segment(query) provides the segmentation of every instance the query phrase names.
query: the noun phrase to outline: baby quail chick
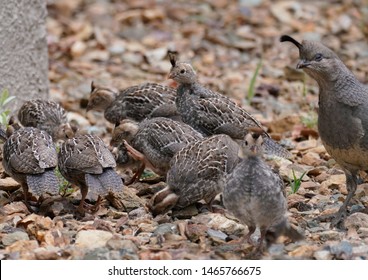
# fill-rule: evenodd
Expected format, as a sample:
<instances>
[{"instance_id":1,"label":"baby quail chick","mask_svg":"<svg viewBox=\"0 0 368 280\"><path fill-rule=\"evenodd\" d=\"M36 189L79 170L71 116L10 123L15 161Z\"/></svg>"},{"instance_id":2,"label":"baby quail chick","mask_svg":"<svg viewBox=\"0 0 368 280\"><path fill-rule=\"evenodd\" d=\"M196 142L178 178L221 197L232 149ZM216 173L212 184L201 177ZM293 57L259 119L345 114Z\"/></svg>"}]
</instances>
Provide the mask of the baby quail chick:
<instances>
[{"instance_id":1,"label":"baby quail chick","mask_svg":"<svg viewBox=\"0 0 368 280\"><path fill-rule=\"evenodd\" d=\"M21 107L18 112L18 118L21 124L25 127L35 127L41 130L46 131L55 141L55 137L60 125L65 124L67 121L66 111L61 107L61 105L53 101L47 100L37 99L33 99L25 102Z\"/></svg>"},{"instance_id":2,"label":"baby quail chick","mask_svg":"<svg viewBox=\"0 0 368 280\"><path fill-rule=\"evenodd\" d=\"M346 215L347 207L355 192L357 187L357 177L359 170L368 171L368 86L361 83L354 75L344 64L334 52L319 42L304 40L300 43L289 36L285 35L279 40L292 42L299 50L300 58L297 68L303 69L310 76L318 82L319 91L318 131L324 146L328 152L344 170L346 177L346 182L348 193L347 197L332 221L333 226L338 225Z\"/></svg>"},{"instance_id":3,"label":"baby quail chick","mask_svg":"<svg viewBox=\"0 0 368 280\"><path fill-rule=\"evenodd\" d=\"M127 88L119 92L115 89L95 86L92 82L91 89L91 93L87 107L87 111L92 110L103 111L106 119L111 123L118 125L121 120L129 118L139 122L146 118L161 117L169 117L178 118L178 114L176 109L175 102L176 90L169 87L154 83L147 83Z\"/></svg>"},{"instance_id":4,"label":"baby quail chick","mask_svg":"<svg viewBox=\"0 0 368 280\"><path fill-rule=\"evenodd\" d=\"M257 225L260 229L261 235L257 250L261 251L263 241L267 235L272 236L275 238L280 235L285 235L289 237L294 241L299 240L303 236L290 226L287 217L287 203L283 193L283 182L279 175L274 172L262 159L263 145L263 137L257 135L254 137L249 132L246 136L242 146L242 160L234 169L228 177L223 193L223 198L224 206L242 223L248 226L249 233L245 237L248 242L250 242L250 237L255 232Z\"/></svg>"},{"instance_id":5,"label":"baby quail chick","mask_svg":"<svg viewBox=\"0 0 368 280\"><path fill-rule=\"evenodd\" d=\"M245 110L226 97L203 86L198 82L196 73L190 64L181 62L177 62L175 54L170 53L170 60L172 67L170 71L169 78L174 80L180 85L177 89L176 105L183 121L202 133L207 136L217 134L226 134L235 140L243 140L250 127L258 127L263 130L263 135L266 151L269 153L284 157L290 157L290 153L270 138L270 136L263 129L258 121Z\"/></svg>"},{"instance_id":6,"label":"baby quail chick","mask_svg":"<svg viewBox=\"0 0 368 280\"><path fill-rule=\"evenodd\" d=\"M134 179L139 178L146 165L156 173L160 175L166 175L169 168L169 163L174 154L189 143L202 138L201 134L188 125L168 118L158 117L159 118L146 119L140 123L127 119L122 121L114 130L111 142L111 146L115 146L124 141L126 141L125 145L131 155L135 158L142 161L142 165L138 173L136 174Z\"/></svg>"},{"instance_id":7,"label":"baby quail chick","mask_svg":"<svg viewBox=\"0 0 368 280\"><path fill-rule=\"evenodd\" d=\"M149 207L153 214L155 215L167 212L173 207L182 208L204 199L212 211L212 203L217 194L223 191L226 175L231 172L239 160L238 153L239 145L228 136L223 135L216 135L190 143L175 154L170 163L170 168L167 174L167 187L154 195L149 203Z\"/></svg>"},{"instance_id":8,"label":"baby quail chick","mask_svg":"<svg viewBox=\"0 0 368 280\"><path fill-rule=\"evenodd\" d=\"M46 131L31 127L20 128L14 131L10 128L7 132L7 136L2 129L1 137L5 142L3 146L3 165L5 172L21 184L24 194L24 200L27 207L30 211L34 211L30 207L28 200L28 191L39 197L46 193L54 195L58 194L59 188L59 183L55 173L55 169L57 165L57 153L51 137Z\"/></svg>"},{"instance_id":9,"label":"baby quail chick","mask_svg":"<svg viewBox=\"0 0 368 280\"><path fill-rule=\"evenodd\" d=\"M79 212L84 213L85 207L85 199L88 192L93 193L99 196L98 202L96 204L97 207L92 208L93 211L97 210L102 196L121 191L124 183L114 169L116 167L116 163L114 157L105 144L99 137L88 134L84 135L79 135L77 134L64 142L61 147L58 156L58 163L61 174L70 182L78 186L81 190L82 198L78 208ZM69 131L64 131L70 137L73 133Z\"/></svg>"}]
</instances>

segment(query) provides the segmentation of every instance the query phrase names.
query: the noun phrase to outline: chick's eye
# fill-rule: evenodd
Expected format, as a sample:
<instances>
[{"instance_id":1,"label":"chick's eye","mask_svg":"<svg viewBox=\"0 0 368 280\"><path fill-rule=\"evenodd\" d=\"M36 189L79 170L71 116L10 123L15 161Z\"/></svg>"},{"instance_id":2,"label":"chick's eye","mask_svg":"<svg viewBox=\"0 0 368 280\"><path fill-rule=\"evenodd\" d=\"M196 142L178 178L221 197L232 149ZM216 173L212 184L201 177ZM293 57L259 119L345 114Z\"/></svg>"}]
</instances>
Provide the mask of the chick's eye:
<instances>
[{"instance_id":1,"label":"chick's eye","mask_svg":"<svg viewBox=\"0 0 368 280\"><path fill-rule=\"evenodd\" d=\"M245 145L248 146L248 141L245 141Z\"/></svg>"},{"instance_id":2,"label":"chick's eye","mask_svg":"<svg viewBox=\"0 0 368 280\"><path fill-rule=\"evenodd\" d=\"M318 53L316 54L314 59L316 60L314 61L321 61L323 59L323 55L320 53Z\"/></svg>"},{"instance_id":3,"label":"chick's eye","mask_svg":"<svg viewBox=\"0 0 368 280\"><path fill-rule=\"evenodd\" d=\"M185 72L185 70L183 69L179 72L182 74L186 73Z\"/></svg>"}]
</instances>

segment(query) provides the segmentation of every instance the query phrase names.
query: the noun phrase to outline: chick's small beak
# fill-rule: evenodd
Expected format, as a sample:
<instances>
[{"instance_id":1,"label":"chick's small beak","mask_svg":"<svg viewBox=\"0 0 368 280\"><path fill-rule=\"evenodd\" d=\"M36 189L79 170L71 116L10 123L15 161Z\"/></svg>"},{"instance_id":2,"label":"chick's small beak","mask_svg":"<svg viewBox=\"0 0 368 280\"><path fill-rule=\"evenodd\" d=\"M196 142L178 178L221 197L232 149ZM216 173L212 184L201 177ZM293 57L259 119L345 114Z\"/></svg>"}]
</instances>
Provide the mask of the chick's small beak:
<instances>
[{"instance_id":1,"label":"chick's small beak","mask_svg":"<svg viewBox=\"0 0 368 280\"><path fill-rule=\"evenodd\" d=\"M258 150L258 146L257 145L253 145L250 147L250 151L254 154L257 154L259 149Z\"/></svg>"},{"instance_id":2,"label":"chick's small beak","mask_svg":"<svg viewBox=\"0 0 368 280\"><path fill-rule=\"evenodd\" d=\"M174 72L170 72L168 76L168 79L174 79L176 75L175 74Z\"/></svg>"},{"instance_id":3,"label":"chick's small beak","mask_svg":"<svg viewBox=\"0 0 368 280\"><path fill-rule=\"evenodd\" d=\"M296 67L297 69L301 69L309 66L310 64L311 63L305 60L300 60L302 61L299 61Z\"/></svg>"}]
</instances>

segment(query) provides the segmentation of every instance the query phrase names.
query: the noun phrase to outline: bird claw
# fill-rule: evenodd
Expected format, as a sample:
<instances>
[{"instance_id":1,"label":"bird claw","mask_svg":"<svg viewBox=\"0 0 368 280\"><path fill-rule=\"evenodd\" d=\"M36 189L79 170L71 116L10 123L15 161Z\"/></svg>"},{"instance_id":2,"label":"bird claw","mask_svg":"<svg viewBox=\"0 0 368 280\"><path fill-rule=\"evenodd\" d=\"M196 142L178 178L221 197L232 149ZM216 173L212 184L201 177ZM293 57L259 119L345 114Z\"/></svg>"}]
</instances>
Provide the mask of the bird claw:
<instances>
[{"instance_id":1,"label":"bird claw","mask_svg":"<svg viewBox=\"0 0 368 280\"><path fill-rule=\"evenodd\" d=\"M333 218L331 221L331 228L334 228L343 229L344 227L343 223L347 213L345 212L347 211L339 211Z\"/></svg>"},{"instance_id":2,"label":"bird claw","mask_svg":"<svg viewBox=\"0 0 368 280\"><path fill-rule=\"evenodd\" d=\"M337 213L329 214L320 216L314 219L319 222L330 222L330 227L332 228L343 229L343 225L344 219L347 213L345 212L347 211L338 211Z\"/></svg>"},{"instance_id":3,"label":"bird claw","mask_svg":"<svg viewBox=\"0 0 368 280\"><path fill-rule=\"evenodd\" d=\"M136 177L139 177L137 176L136 175L136 173L130 180L125 183L125 186L128 186L138 181L140 179Z\"/></svg>"},{"instance_id":4,"label":"bird claw","mask_svg":"<svg viewBox=\"0 0 368 280\"><path fill-rule=\"evenodd\" d=\"M38 209L34 206L36 205L32 205L29 203L24 202L25 205L30 213L37 213L38 211ZM31 207L32 206L34 207Z\"/></svg>"},{"instance_id":5,"label":"bird claw","mask_svg":"<svg viewBox=\"0 0 368 280\"><path fill-rule=\"evenodd\" d=\"M92 214L96 213L99 209L99 208L103 202L103 201L100 196L99 196L97 201L96 201L95 205L92 205L84 201L83 203L78 206L77 211L82 215L83 215L87 212L91 214Z\"/></svg>"}]
</instances>

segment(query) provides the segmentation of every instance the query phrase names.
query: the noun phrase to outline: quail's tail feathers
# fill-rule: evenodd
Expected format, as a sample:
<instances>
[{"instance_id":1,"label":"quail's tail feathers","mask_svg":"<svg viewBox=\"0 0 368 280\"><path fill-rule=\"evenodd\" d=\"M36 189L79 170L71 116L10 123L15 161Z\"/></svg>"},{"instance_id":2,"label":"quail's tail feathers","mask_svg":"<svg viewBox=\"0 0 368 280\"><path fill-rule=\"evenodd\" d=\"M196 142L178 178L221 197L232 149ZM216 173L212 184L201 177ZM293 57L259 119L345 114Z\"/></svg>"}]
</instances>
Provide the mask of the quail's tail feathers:
<instances>
[{"instance_id":1,"label":"quail's tail feathers","mask_svg":"<svg viewBox=\"0 0 368 280\"><path fill-rule=\"evenodd\" d=\"M55 174L54 169L49 169L44 172L45 173L37 174L33 174L27 175L27 184L30 191L32 193L37 196L41 196L42 194L47 193L54 195L58 194L59 190L59 181Z\"/></svg>"},{"instance_id":2,"label":"quail's tail feathers","mask_svg":"<svg viewBox=\"0 0 368 280\"><path fill-rule=\"evenodd\" d=\"M86 185L89 187L89 191L98 195L105 195L109 193L110 192L117 192L121 191L123 186L123 182L120 176L111 168L106 168L102 174L86 174L85 177L86 181Z\"/></svg>"},{"instance_id":3,"label":"quail's tail feathers","mask_svg":"<svg viewBox=\"0 0 368 280\"><path fill-rule=\"evenodd\" d=\"M291 153L288 151L278 143L272 139L268 137L265 137L264 140L264 149L267 154L273 155L285 158L291 158Z\"/></svg>"}]
</instances>

